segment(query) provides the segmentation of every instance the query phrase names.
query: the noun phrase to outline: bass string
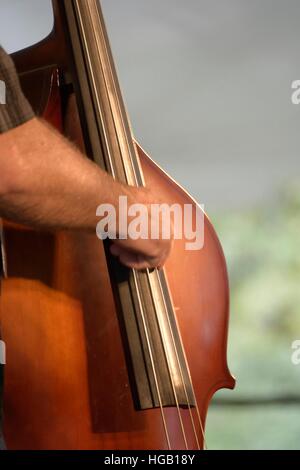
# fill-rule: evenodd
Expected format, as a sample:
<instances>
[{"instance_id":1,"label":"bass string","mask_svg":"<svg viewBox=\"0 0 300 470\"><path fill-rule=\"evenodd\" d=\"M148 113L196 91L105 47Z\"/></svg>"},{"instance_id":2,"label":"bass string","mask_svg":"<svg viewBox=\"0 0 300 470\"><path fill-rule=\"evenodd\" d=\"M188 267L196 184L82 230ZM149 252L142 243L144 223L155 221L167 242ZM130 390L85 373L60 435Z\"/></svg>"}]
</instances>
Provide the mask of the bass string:
<instances>
[{"instance_id":1,"label":"bass string","mask_svg":"<svg viewBox=\"0 0 300 470\"><path fill-rule=\"evenodd\" d=\"M138 180L135 168L132 159L130 149L130 144L128 138L121 108L119 100L116 100L123 130L122 136L123 134L125 136L128 154L130 158L131 162L131 166L134 175L135 183L138 187ZM188 449L187 439L180 411L178 399L176 389L173 378L171 372L170 375L171 384L175 400L179 422L185 445L186 449ZM110 59L110 55L108 51L106 41L103 33L101 30L102 39L104 46L106 54L107 62L109 64L111 79L111 84L113 85L116 98L118 98L118 94L115 82ZM163 342L163 348L168 365L170 371L170 360L165 343ZM149 273L146 269L148 279L148 283L152 298L153 300L153 293L151 287ZM153 302L156 320L157 324L159 325L158 318L157 310L154 302ZM128 184L128 178L126 170L124 163L123 164L124 172L126 176ZM140 178L143 185L144 184L142 172L140 170ZM144 329L147 329L146 322L143 317L143 323ZM138 274L135 270L134 275L136 281ZM111 107L111 112L114 119L114 113ZM137 292L139 289L138 283L136 284ZM144 318L145 314L143 310L141 310ZM150 341L147 345L149 350L150 345ZM162 337L161 330L159 326L159 328L161 337ZM142 309L142 304L140 301L140 305ZM129 119L128 124L130 129ZM116 131L117 131L116 126L114 121ZM153 360L153 366L155 366Z\"/></svg>"},{"instance_id":2,"label":"bass string","mask_svg":"<svg viewBox=\"0 0 300 470\"><path fill-rule=\"evenodd\" d=\"M106 54L107 63L109 64L109 68L111 79L111 84L113 85L117 104L123 130L122 136L123 134L125 136L128 154L131 162L131 167L133 171L135 183L138 187L138 180L135 167L134 166L130 150L130 145L127 134L122 111L118 97L118 93L115 82L110 59L110 55L108 51L106 40L100 27L102 39ZM149 352L151 349L151 364L155 377L156 388L160 388L159 387L151 346L150 337L148 341L148 332L146 322L139 291L139 286L137 282L138 273L134 269L134 277L139 300L140 307L143 317L143 326L145 331L147 331L147 345ZM170 373L170 379L176 405L179 422L186 449L188 449L188 446L186 434L182 420L176 389L171 372ZM154 300L153 293L151 287L149 274L149 270L146 270L148 279L148 283L153 302L156 320L157 324L159 325L157 310ZM170 361L168 352L163 340L163 348L170 372ZM124 172L128 183L128 177L123 160L122 159ZM140 178L143 185L145 186L141 169L140 170ZM111 111L113 118L115 129L117 131L112 106ZM165 426L165 416L163 416L164 424ZM159 327L161 338L162 336L160 327ZM129 119L128 121L128 126L130 130Z\"/></svg>"},{"instance_id":3,"label":"bass string","mask_svg":"<svg viewBox=\"0 0 300 470\"><path fill-rule=\"evenodd\" d=\"M176 356L176 360L179 367L180 374L183 387L185 396L187 402L189 415L191 422L194 435L198 449L200 449L200 445L196 430L195 424L191 408L191 404L189 398L186 386L183 372L181 364L174 335L173 330L168 312L167 304L166 302L164 290L162 285L159 272L157 275L163 300L165 306L165 310L167 313L167 317L169 329L171 335L172 341ZM183 349L183 344L181 344L181 348ZM175 310L173 314L175 317ZM178 325L177 328L178 330Z\"/></svg>"},{"instance_id":4,"label":"bass string","mask_svg":"<svg viewBox=\"0 0 300 470\"><path fill-rule=\"evenodd\" d=\"M208 449L206 441L204 428L200 414L198 405L194 389L193 383L188 365L186 354L181 335L175 311L172 300L169 293L170 291L167 285L168 289L168 295L170 302L172 306L172 311L177 327L177 331L185 361L191 385L193 396L195 402L195 406L200 429L203 440L204 447L206 450ZM193 429L194 434L196 438L198 449L200 449L200 446L195 425L195 423L187 391L183 375L182 369L180 365L180 361L172 328L170 321L170 317L168 315L168 321L172 339L174 343L174 347L180 371L185 394L187 400L189 413ZM164 293L164 288L161 281L160 273L158 273L158 278L162 293ZM165 276L163 281L167 284L167 280ZM163 294L164 303L165 301L165 294Z\"/></svg>"},{"instance_id":5,"label":"bass string","mask_svg":"<svg viewBox=\"0 0 300 470\"><path fill-rule=\"evenodd\" d=\"M156 371L154 359L148 330L147 325L145 312L144 312L136 276L137 274L135 270L132 270L137 292L138 300L141 313L144 331L146 337L147 345L151 363L151 367L152 369L155 382L155 386L158 397L160 410L164 429L169 450L173 449L171 447L169 431L167 425L164 409L162 402L160 388Z\"/></svg>"},{"instance_id":6,"label":"bass string","mask_svg":"<svg viewBox=\"0 0 300 470\"><path fill-rule=\"evenodd\" d=\"M147 340L147 345L151 361L151 367L152 367L155 380L155 384L159 401L160 408L167 441L169 449L171 448L170 443L169 434L163 408L159 386L149 335L142 304L136 277L137 273L134 271L134 278L138 295L139 304L142 315L143 326ZM168 321L172 339L174 346L184 388L186 398L188 403L189 413L197 443L198 448L200 448L194 421L191 410L191 407L185 384L174 336L172 330L169 317L168 316ZM179 408L178 399L174 383L172 378L173 393L175 397L178 414L186 448L188 448L186 436ZM204 441L205 444L204 430L200 416L199 409L196 400L197 414ZM86 36L85 37L86 51L87 52L91 75L93 76L93 72L87 44ZM105 38L103 36L103 43L106 50L108 62L110 66L109 55L107 49ZM98 96L94 76L93 79L93 85L95 96ZM115 88L116 96L118 96L113 77L112 69L110 70L113 84ZM127 140L127 133L123 119L121 119L122 124L124 128L124 134ZM165 300L162 286L160 281L161 293L165 303ZM117 105L118 103L121 118L123 117L120 105L117 99ZM128 148L128 153L131 159L132 158L129 146L129 142L127 142ZM84 28L80 14L81 24L81 29L84 34ZM150 286L150 280L149 269L147 272ZM166 348L164 344L164 348L167 358ZM153 297L153 295L151 287L149 288ZM112 116L114 117L113 111L111 107ZM99 53L99 59L101 64L101 58ZM98 105L101 103L98 97ZM158 313L155 310L156 318ZM131 166L134 168L133 161ZM135 174L136 183L138 182ZM182 341L180 335L179 335L181 343ZM93 31L95 36L96 39L95 31ZM101 34L103 34L101 30L100 28ZM107 82L106 84L106 90L107 88ZM116 126L115 129L117 133Z\"/></svg>"},{"instance_id":7,"label":"bass string","mask_svg":"<svg viewBox=\"0 0 300 470\"><path fill-rule=\"evenodd\" d=\"M136 185L138 185L138 178L137 178L135 166L132 160L132 156L130 150L130 145L127 134L122 111L118 98L118 93L114 78L112 67L106 41L103 32L100 27L100 31L107 58L107 62L109 65L109 69L111 77L111 84L113 85L120 117L123 128L123 134L126 139L127 149L131 162L131 166L133 170ZM185 384L183 373L181 366L176 344L169 318L167 314L168 323L174 348L176 353L177 362L179 367L182 382L186 399L188 404L189 414L198 448L200 448L198 437L196 432L194 419L192 414L191 407ZM188 449L186 435L179 407L177 394L171 372L170 371L170 376L180 424L186 447ZM206 447L204 429L200 416L199 409L196 399L193 386L190 375L189 368L187 367L191 384L197 411L197 415L204 444ZM153 299L154 299L152 290L149 270L146 269L150 291ZM168 311L166 305L163 289L159 278L159 284L166 311ZM145 186L143 175L137 156L136 157L142 183ZM161 335L163 342L163 347L169 365L170 361L164 341L163 335ZM155 311L156 319L159 326L157 310L155 306ZM182 349L184 351L181 335L179 335ZM125 165L123 164L125 174L127 178ZM174 308L173 309L174 318L176 318ZM114 114L111 107L112 115L114 119ZM185 361L187 362L185 353L184 352ZM129 119L128 121L129 130L130 128ZM116 125L114 121L115 128L117 133ZM101 21L99 17L99 21L101 25ZM157 269L156 272L158 274ZM177 328L178 330L178 323Z\"/></svg>"},{"instance_id":8,"label":"bass string","mask_svg":"<svg viewBox=\"0 0 300 470\"><path fill-rule=\"evenodd\" d=\"M153 358L152 350L150 342L149 336L142 305L140 297L138 296L139 305L142 315L143 327L145 331L147 345L149 352L150 360L154 378L156 391L158 397L159 403L160 412L162 420L163 426L168 448L171 450L170 438L163 406L161 398L161 394L157 377L155 365ZM99 98L95 81L95 78L92 65L88 47L86 35L84 29L83 21L78 3L78 0L76 0L76 9L77 17L79 21L81 30L81 37L83 40L85 47L85 51L87 62L88 62L90 75L92 79L92 85L95 97L96 97L98 109L99 114L101 115L100 99ZM113 160L110 154L109 157L112 165ZM109 146L107 145L107 152L110 153ZM106 133L104 125L103 127L103 133ZM95 38L96 39L95 31L92 28ZM107 144L108 143L107 135L105 136ZM101 64L101 58L99 54L99 59ZM137 292L139 296L139 293L137 288ZM91 24L92 27L92 21Z\"/></svg>"},{"instance_id":9,"label":"bass string","mask_svg":"<svg viewBox=\"0 0 300 470\"><path fill-rule=\"evenodd\" d=\"M177 414L179 421L180 427L184 442L185 447L188 451L188 445L186 433L185 431L181 413L180 411L179 402L173 377L171 372L170 361L171 363L169 354L168 349L165 344L165 340L162 331L158 317L156 304L155 300L151 286L151 280L148 268L146 271L148 275L148 279L150 291L154 308L155 316L157 324L159 328L160 336L162 340L163 348L165 356L166 357L169 370L169 375L172 388L174 396L176 406Z\"/></svg>"}]
</instances>

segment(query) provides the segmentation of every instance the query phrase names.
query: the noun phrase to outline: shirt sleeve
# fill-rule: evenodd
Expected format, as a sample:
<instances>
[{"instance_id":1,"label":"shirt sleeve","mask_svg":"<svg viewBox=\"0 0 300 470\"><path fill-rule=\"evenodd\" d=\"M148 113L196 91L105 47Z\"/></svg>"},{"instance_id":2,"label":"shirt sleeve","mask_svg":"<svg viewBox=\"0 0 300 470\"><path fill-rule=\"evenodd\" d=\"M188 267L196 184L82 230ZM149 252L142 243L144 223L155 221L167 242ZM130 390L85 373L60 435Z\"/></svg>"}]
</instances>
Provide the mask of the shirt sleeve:
<instances>
[{"instance_id":1,"label":"shirt sleeve","mask_svg":"<svg viewBox=\"0 0 300 470\"><path fill-rule=\"evenodd\" d=\"M0 133L5 132L33 118L34 117L34 113L29 103L22 92L18 76L13 62L9 55L5 53L4 49L0 45Z\"/></svg>"}]
</instances>

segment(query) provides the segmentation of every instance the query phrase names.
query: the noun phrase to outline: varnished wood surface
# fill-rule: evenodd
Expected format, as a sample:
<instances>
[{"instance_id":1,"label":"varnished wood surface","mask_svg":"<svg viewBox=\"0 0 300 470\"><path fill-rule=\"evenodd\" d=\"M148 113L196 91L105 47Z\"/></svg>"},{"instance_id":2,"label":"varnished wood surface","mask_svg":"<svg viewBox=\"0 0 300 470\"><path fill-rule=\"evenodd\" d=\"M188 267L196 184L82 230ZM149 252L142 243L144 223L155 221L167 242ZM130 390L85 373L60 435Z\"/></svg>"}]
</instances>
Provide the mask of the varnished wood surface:
<instances>
[{"instance_id":1,"label":"varnished wood surface","mask_svg":"<svg viewBox=\"0 0 300 470\"><path fill-rule=\"evenodd\" d=\"M4 282L1 303L1 320L4 339L7 345L7 358L5 392L5 434L9 448L60 449L98 449L167 448L159 410L136 412L133 407L118 324L102 246L95 236L78 233L63 233L56 235L14 231L6 232L10 278ZM177 240L166 269L174 304L203 421L211 395L219 388L234 386L226 364L226 352L228 309L228 291L227 278L222 251L210 223L206 221L204 249L199 252L184 250L184 241ZM184 203L190 202L187 196L141 153L146 181L155 186L160 197L166 201ZM176 409L165 410L174 448L184 448ZM182 411L187 428L191 448L195 448L188 412Z\"/></svg>"}]
</instances>

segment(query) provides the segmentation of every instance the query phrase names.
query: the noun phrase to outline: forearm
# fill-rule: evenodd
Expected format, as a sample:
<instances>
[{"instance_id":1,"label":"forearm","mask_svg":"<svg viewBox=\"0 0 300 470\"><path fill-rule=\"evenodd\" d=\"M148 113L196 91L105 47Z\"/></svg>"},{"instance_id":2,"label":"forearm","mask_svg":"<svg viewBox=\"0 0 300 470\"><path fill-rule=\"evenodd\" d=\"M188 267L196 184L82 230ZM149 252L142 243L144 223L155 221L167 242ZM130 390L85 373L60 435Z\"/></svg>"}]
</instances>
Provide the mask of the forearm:
<instances>
[{"instance_id":1,"label":"forearm","mask_svg":"<svg viewBox=\"0 0 300 470\"><path fill-rule=\"evenodd\" d=\"M131 191L128 187L122 186L116 182L96 165L83 156L77 149L59 134L39 119L34 119L23 125L1 136L0 165L1 170L0 181L0 216L36 227L62 228L95 230L97 222L96 213L97 206L102 203L110 203L117 207L119 194L124 194L130 197Z\"/></svg>"}]
</instances>

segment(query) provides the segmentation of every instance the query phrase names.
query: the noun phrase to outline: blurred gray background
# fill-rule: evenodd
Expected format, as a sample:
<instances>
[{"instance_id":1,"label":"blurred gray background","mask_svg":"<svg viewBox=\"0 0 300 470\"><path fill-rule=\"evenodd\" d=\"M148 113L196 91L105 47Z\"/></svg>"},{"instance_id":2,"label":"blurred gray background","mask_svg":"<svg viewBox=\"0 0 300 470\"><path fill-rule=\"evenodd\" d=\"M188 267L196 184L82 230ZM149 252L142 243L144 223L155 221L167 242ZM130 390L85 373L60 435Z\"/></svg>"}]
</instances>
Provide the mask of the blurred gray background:
<instances>
[{"instance_id":1,"label":"blurred gray background","mask_svg":"<svg viewBox=\"0 0 300 470\"><path fill-rule=\"evenodd\" d=\"M291 363L291 343L300 336L300 178L299 139L300 107L291 103L291 82L300 78L300 1L294 0L103 0L102 4L122 87L136 138L157 162L204 204L216 226L224 248L229 270L231 290L231 315L229 345L229 361L231 369L238 378L235 392L219 392L209 410L207 425L208 448L231 449L300 449L300 367ZM0 0L0 43L10 52L32 44L51 32L53 18L50 0Z\"/></svg>"}]
</instances>

